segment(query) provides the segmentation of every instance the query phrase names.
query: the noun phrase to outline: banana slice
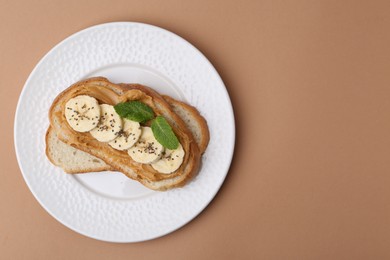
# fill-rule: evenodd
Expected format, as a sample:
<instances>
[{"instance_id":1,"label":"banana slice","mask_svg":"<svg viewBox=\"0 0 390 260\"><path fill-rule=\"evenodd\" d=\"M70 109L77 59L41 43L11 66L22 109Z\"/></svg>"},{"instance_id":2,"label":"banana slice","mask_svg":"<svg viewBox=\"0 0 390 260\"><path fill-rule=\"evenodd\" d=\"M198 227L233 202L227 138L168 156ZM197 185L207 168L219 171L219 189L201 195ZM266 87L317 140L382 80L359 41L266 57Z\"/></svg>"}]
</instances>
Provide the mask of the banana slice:
<instances>
[{"instance_id":1,"label":"banana slice","mask_svg":"<svg viewBox=\"0 0 390 260\"><path fill-rule=\"evenodd\" d=\"M141 127L139 123L128 119L123 119L124 123L123 128L117 135L117 136L113 141L109 142L109 145L114 148L118 150L126 150L133 146L138 140L140 138L141 132Z\"/></svg>"},{"instance_id":2,"label":"banana slice","mask_svg":"<svg viewBox=\"0 0 390 260\"><path fill-rule=\"evenodd\" d=\"M98 124L100 117L100 108L98 102L95 98L85 95L81 95L73 98L69 100L65 105L65 117L68 123L75 131L82 132L87 132L95 128Z\"/></svg>"},{"instance_id":3,"label":"banana slice","mask_svg":"<svg viewBox=\"0 0 390 260\"><path fill-rule=\"evenodd\" d=\"M162 145L156 140L150 127L142 127L142 133L137 143L128 150L128 153L133 160L137 162L142 163L148 164L153 162L159 159L164 149Z\"/></svg>"},{"instance_id":4,"label":"banana slice","mask_svg":"<svg viewBox=\"0 0 390 260\"><path fill-rule=\"evenodd\" d=\"M179 146L176 150L165 149L165 153L164 151L162 158L154 163L150 165L157 171L161 173L168 174L173 172L177 170L180 166L182 164L185 153L181 144L179 144Z\"/></svg>"},{"instance_id":5,"label":"banana slice","mask_svg":"<svg viewBox=\"0 0 390 260\"><path fill-rule=\"evenodd\" d=\"M122 121L120 117L115 111L113 106L107 104L103 104L101 105L100 106L100 120L96 128L95 128L90 131L91 135L99 141L103 142L107 142L111 141L116 138L117 134L122 130Z\"/></svg>"}]
</instances>

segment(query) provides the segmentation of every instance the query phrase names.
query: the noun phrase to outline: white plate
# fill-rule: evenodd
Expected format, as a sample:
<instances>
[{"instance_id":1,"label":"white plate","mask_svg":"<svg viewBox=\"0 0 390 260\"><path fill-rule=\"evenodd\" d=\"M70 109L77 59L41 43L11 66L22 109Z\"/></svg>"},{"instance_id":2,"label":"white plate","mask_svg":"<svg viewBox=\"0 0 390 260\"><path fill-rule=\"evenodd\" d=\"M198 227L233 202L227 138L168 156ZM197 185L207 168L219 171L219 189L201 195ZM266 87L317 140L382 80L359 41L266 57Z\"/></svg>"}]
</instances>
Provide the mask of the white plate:
<instances>
[{"instance_id":1,"label":"white plate","mask_svg":"<svg viewBox=\"0 0 390 260\"><path fill-rule=\"evenodd\" d=\"M64 40L43 57L29 77L20 96L17 108L14 131L16 153L23 176L29 188L41 205L56 219L73 230L87 236L101 240L115 242L132 242L148 240L167 234L183 226L195 217L210 203L222 184L228 171L234 150L235 134L234 118L231 103L225 87L217 72L207 59L192 45L180 37L166 30L146 24L125 22L98 25L81 31ZM160 92L185 101L198 108L209 124L211 140L202 160L201 169L197 177L184 187L164 192L152 191L119 173L108 172L79 175L69 175L51 164L46 157L44 137L48 124L48 110L55 97L63 90L78 80L97 75L104 76L116 83L124 82L145 84Z\"/></svg>"}]
</instances>

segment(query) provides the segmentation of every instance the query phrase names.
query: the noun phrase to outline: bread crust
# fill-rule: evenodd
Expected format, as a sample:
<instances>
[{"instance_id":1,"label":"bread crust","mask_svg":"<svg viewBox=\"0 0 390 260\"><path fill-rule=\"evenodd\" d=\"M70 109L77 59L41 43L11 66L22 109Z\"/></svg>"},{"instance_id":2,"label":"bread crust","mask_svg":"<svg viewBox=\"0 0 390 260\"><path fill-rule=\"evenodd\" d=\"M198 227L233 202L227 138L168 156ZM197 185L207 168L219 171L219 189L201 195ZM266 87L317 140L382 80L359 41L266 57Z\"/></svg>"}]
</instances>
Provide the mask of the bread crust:
<instances>
[{"instance_id":1,"label":"bread crust","mask_svg":"<svg viewBox=\"0 0 390 260\"><path fill-rule=\"evenodd\" d=\"M171 108L164 98L155 91L145 86L137 84L114 84L102 77L97 77L77 82L59 94L52 104L49 113L50 124L52 129L60 140L65 143L90 154L102 160L114 170L122 172L128 177L138 181L150 188L158 190L165 190L176 187L182 186L196 174L199 168L201 151L195 141L193 136L183 121ZM83 94L89 94L96 97L101 103L109 102L113 105L119 102L126 101L126 95L136 93L143 101L153 108L156 115L163 115L168 120L183 146L186 154L183 163L175 173L167 175L159 173L150 166L134 162L126 152L115 150L107 144L99 142L91 137L89 133L78 133L69 127L64 116L64 105L72 97ZM111 96L111 100L105 97ZM47 157L55 164L49 156Z\"/></svg>"},{"instance_id":2,"label":"bread crust","mask_svg":"<svg viewBox=\"0 0 390 260\"><path fill-rule=\"evenodd\" d=\"M179 101L176 100L171 97L166 95L162 95L163 98L171 105L175 103L176 103L177 106L178 104L186 109L187 112L191 114L191 117L195 118L200 127L202 137L198 146L201 153L202 154L204 153L208 145L210 138L209 129L207 123L207 122L204 117L200 115L199 111L194 107L183 102Z\"/></svg>"}]
</instances>

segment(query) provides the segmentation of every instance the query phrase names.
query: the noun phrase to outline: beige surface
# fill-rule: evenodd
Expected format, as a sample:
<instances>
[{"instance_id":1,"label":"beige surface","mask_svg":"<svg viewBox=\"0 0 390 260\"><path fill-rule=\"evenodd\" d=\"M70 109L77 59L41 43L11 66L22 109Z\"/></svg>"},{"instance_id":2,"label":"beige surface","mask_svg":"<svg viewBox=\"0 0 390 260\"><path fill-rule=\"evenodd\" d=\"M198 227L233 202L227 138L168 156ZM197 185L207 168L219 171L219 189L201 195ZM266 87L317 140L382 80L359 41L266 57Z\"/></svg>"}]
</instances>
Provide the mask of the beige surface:
<instances>
[{"instance_id":1,"label":"beige surface","mask_svg":"<svg viewBox=\"0 0 390 260\"><path fill-rule=\"evenodd\" d=\"M390 2L360 1L250 1L241 4L236 1L87 1L16 1L0 0L0 34L1 107L0 230L0 259L156 259L228 259L390 259L390 253L390 58ZM17 165L13 144L13 120L17 99L25 81L38 60L57 43L78 30L100 23L125 20L151 23L168 29L184 37L204 52L219 71L232 97L238 126L236 153L229 175L221 191L212 203L200 216L180 230L162 238L147 242L132 244L115 244L96 241L73 232L53 219L35 200L24 182Z\"/></svg>"}]
</instances>

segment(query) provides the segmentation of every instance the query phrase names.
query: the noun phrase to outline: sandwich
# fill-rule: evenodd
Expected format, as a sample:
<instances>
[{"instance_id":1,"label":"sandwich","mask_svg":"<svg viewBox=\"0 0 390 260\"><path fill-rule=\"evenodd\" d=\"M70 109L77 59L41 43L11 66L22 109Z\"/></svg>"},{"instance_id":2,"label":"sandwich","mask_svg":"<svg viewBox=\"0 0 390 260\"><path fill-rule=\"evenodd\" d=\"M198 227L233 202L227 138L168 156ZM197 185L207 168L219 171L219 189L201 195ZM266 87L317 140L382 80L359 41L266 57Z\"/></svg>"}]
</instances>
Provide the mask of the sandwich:
<instances>
[{"instance_id":1,"label":"sandwich","mask_svg":"<svg viewBox=\"0 0 390 260\"><path fill-rule=\"evenodd\" d=\"M49 111L50 125L46 134L46 155L53 164L60 167L66 172L72 174L103 171L117 171L153 190L161 191L183 186L198 173L201 162L201 157L207 147L209 140L209 132L206 121L194 107L168 96L161 95L151 88L138 84L115 84L102 77L95 77L77 82L62 92L55 98Z\"/></svg>"}]
</instances>

